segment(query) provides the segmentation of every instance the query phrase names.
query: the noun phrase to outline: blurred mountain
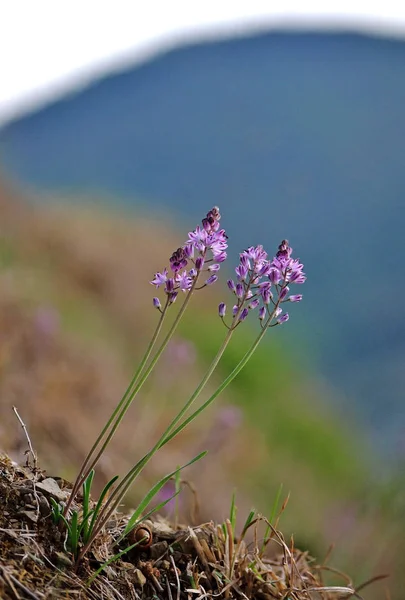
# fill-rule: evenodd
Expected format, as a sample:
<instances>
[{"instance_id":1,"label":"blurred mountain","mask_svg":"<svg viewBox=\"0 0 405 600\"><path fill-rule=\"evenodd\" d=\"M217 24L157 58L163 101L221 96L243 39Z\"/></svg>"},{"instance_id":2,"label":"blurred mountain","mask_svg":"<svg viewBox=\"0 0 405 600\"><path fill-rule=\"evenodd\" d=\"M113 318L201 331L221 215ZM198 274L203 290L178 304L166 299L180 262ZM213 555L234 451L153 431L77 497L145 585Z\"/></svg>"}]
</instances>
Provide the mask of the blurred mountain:
<instances>
[{"instance_id":1,"label":"blurred mountain","mask_svg":"<svg viewBox=\"0 0 405 600\"><path fill-rule=\"evenodd\" d=\"M104 78L91 86L5 126L0 133L0 157L6 173L29 186L43 190L88 191L134 206L136 198L143 198L149 209L165 207L176 219L197 218L215 203L221 207L234 255L247 244L263 243L272 254L281 238L288 237L305 264L309 278L292 336L301 330L301 347L307 348L308 361L330 379L346 399L343 406L350 419L353 410L387 450L402 449L405 424L404 401L405 318L396 301L405 293L405 281L397 275L403 271L405 248L403 241L405 176L405 42L347 34L271 33L255 37L192 45L168 52L141 66Z\"/></svg>"}]
</instances>

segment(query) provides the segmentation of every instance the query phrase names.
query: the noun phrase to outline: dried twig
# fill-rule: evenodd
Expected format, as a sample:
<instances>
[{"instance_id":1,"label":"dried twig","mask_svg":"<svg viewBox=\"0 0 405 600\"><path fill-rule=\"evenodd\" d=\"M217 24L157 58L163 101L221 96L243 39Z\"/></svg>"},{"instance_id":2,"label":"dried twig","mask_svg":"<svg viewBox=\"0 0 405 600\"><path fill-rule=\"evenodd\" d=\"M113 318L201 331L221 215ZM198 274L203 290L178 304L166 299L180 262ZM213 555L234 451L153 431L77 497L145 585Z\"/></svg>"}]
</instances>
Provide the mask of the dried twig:
<instances>
[{"instance_id":1,"label":"dried twig","mask_svg":"<svg viewBox=\"0 0 405 600\"><path fill-rule=\"evenodd\" d=\"M13 585L15 585L24 591L25 594L34 600L40 600L40 598L30 590L16 578L10 573L8 573L6 569L2 566L0 566L4 578L7 582L9 586L12 590L14 594L16 599L20 600L20 597L17 592Z\"/></svg>"},{"instance_id":2,"label":"dried twig","mask_svg":"<svg viewBox=\"0 0 405 600\"><path fill-rule=\"evenodd\" d=\"M25 424L21 418L15 406L12 406L13 410L21 426L24 431L28 444L29 448L29 452L31 453L33 461L34 469L35 470L37 470L37 456L33 449L31 441L28 432L27 428ZM29 458L27 456L27 467L29 462Z\"/></svg>"}]
</instances>

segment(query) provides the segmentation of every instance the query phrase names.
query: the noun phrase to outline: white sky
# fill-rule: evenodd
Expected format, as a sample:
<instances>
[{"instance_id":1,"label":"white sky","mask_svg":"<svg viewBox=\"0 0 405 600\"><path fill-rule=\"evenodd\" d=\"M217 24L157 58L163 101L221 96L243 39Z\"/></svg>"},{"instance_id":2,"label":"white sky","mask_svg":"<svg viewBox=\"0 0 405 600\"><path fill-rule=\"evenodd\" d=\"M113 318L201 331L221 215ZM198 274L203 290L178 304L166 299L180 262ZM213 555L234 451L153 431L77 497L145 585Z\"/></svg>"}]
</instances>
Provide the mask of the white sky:
<instances>
[{"instance_id":1,"label":"white sky","mask_svg":"<svg viewBox=\"0 0 405 600\"><path fill-rule=\"evenodd\" d=\"M153 0L0 0L0 124L18 113L86 82L94 75L133 62L180 41L192 38L208 38L213 36L283 25L302 27L314 26L339 28L344 27L405 36L405 0Z\"/></svg>"}]
</instances>

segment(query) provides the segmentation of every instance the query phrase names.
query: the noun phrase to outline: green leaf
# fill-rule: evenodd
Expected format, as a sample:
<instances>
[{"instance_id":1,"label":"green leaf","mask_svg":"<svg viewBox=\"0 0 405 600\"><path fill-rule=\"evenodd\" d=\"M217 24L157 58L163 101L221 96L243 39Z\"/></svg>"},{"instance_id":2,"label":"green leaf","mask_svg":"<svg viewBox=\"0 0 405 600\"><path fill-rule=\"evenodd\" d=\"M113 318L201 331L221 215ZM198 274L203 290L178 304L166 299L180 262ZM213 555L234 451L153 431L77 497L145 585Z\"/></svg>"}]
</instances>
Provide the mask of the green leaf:
<instances>
[{"instance_id":1,"label":"green leaf","mask_svg":"<svg viewBox=\"0 0 405 600\"><path fill-rule=\"evenodd\" d=\"M86 542L90 537L92 533L96 520L100 511L102 507L103 502L109 490L118 478L118 475L114 477L106 484L101 493L95 508L94 509L94 513L88 529Z\"/></svg>"},{"instance_id":2,"label":"green leaf","mask_svg":"<svg viewBox=\"0 0 405 600\"><path fill-rule=\"evenodd\" d=\"M242 531L241 536L242 537L244 536L251 523L254 518L256 511L253 509L252 509L249 514L246 520Z\"/></svg>"},{"instance_id":3,"label":"green leaf","mask_svg":"<svg viewBox=\"0 0 405 600\"><path fill-rule=\"evenodd\" d=\"M88 519L90 499L91 489L93 481L95 475L95 471L96 470L92 469L83 484L83 500L82 504L83 510L83 515L82 524L80 528L83 532L83 538L85 541L88 537L89 524Z\"/></svg>"},{"instance_id":4,"label":"green leaf","mask_svg":"<svg viewBox=\"0 0 405 600\"><path fill-rule=\"evenodd\" d=\"M280 484L280 485L273 503L269 519L269 523L273 523L274 518L276 514L283 486L283 484ZM270 534L271 528L268 524L267 526L264 534L263 543L260 552L261 555L263 553L268 542L268 538Z\"/></svg>"},{"instance_id":5,"label":"green leaf","mask_svg":"<svg viewBox=\"0 0 405 600\"><path fill-rule=\"evenodd\" d=\"M230 511L230 521L232 528L233 533L235 533L236 523L236 518L237 508L235 504L235 501L236 493L234 489L232 496L231 506Z\"/></svg>"},{"instance_id":6,"label":"green leaf","mask_svg":"<svg viewBox=\"0 0 405 600\"><path fill-rule=\"evenodd\" d=\"M145 496L136 509L128 522L123 534L125 536L131 530L133 525L138 521L144 511L150 503L154 497L161 489L167 482L170 479L179 471L193 464L205 456L207 453L206 451L201 453L186 464L167 475L157 482Z\"/></svg>"}]
</instances>

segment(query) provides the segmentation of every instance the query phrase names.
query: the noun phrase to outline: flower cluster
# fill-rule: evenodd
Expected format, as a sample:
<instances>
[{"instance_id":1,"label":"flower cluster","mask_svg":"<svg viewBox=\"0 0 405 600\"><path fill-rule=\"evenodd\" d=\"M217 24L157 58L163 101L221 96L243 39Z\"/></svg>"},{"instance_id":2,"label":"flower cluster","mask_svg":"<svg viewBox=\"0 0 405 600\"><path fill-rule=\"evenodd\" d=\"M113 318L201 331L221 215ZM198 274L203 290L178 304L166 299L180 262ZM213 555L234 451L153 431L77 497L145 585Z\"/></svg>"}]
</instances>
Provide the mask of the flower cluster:
<instances>
[{"instance_id":1,"label":"flower cluster","mask_svg":"<svg viewBox=\"0 0 405 600\"><path fill-rule=\"evenodd\" d=\"M179 291L187 292L194 288L198 277L202 271L206 271L208 276L202 287L217 282L220 265L227 257L227 236L224 229L220 229L220 221L221 217L218 207L213 207L202 221L202 226L197 226L195 230L189 233L187 241L173 253L170 259L170 271L165 267L162 272L156 273L154 278L150 283L157 288L164 285L164 291L167 296L170 305L176 300ZM161 306L159 298L154 298L152 304L161 311Z\"/></svg>"},{"instance_id":2,"label":"flower cluster","mask_svg":"<svg viewBox=\"0 0 405 600\"><path fill-rule=\"evenodd\" d=\"M272 260L268 260L267 255L262 246L251 247L240 254L240 261L235 270L236 274L236 281L232 279L228 280L228 288L235 294L236 302L232 309L233 319L232 326L235 326L246 319L250 311L259 308L258 313L260 321L266 320L266 326L270 326L272 319L277 318L276 324L285 323L289 318L288 313L282 314L281 304L288 302L299 302L302 298L301 294L288 296L290 284L301 284L305 282L306 278L303 267L299 260L291 257L292 250L287 240L283 240L279 246L277 254ZM226 313L226 303L220 303L218 309L219 316L223 319Z\"/></svg>"}]
</instances>

